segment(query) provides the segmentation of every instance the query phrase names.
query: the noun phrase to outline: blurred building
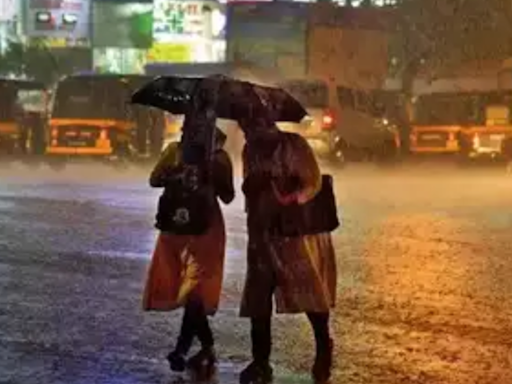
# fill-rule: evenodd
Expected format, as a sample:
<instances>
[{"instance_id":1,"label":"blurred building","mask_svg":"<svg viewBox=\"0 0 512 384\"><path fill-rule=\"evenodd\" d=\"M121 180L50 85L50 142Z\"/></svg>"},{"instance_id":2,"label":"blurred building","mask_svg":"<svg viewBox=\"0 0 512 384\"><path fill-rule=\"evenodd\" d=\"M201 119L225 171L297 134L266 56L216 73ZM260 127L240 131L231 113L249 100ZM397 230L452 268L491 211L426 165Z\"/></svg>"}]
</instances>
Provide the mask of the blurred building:
<instances>
[{"instance_id":1,"label":"blurred building","mask_svg":"<svg viewBox=\"0 0 512 384\"><path fill-rule=\"evenodd\" d=\"M389 11L384 8L354 8L342 7L331 4L277 1L249 3L239 2L228 4L227 47L227 57L229 61L248 61L280 72L283 77L298 78L302 77L329 78L344 86L360 88L376 88L382 85L387 75L388 49Z\"/></svg>"},{"instance_id":2,"label":"blurred building","mask_svg":"<svg viewBox=\"0 0 512 384\"><path fill-rule=\"evenodd\" d=\"M260 64L264 67L281 70L292 76L301 76L328 70L318 68L319 64L333 68L337 66L367 68L359 60L371 61L382 55L379 33L371 31L380 29L371 25L358 33L350 24L361 16L340 11L347 7L338 7L338 24L327 27L324 22L312 22L311 10L314 0L261 0L257 1L227 0L0 0L0 52L4 52L12 40L43 49L46 55L36 55L40 61L44 56L48 67L61 74L86 71L140 73L148 63L214 63L235 60ZM372 5L376 8L392 4L395 0L375 0L369 1L351 0L351 5L356 13L364 5ZM326 52L335 49L339 62L317 60ZM347 41L360 38L366 42L355 50ZM374 69L361 69L359 75ZM347 5L347 1L339 0L338 4ZM355 75L346 73L345 79ZM337 76L344 70L335 70ZM326 47L328 41L333 47ZM343 38L338 34L343 30Z\"/></svg>"},{"instance_id":3,"label":"blurred building","mask_svg":"<svg viewBox=\"0 0 512 384\"><path fill-rule=\"evenodd\" d=\"M225 58L225 3L214 0L18 0L0 0L0 52L6 51L10 41L16 40L28 46L43 47L50 56L54 54L57 59L52 60L60 68L56 69L63 74L75 71L86 71L137 73L141 72L147 62L170 62L174 63L201 62L222 62Z\"/></svg>"}]
</instances>

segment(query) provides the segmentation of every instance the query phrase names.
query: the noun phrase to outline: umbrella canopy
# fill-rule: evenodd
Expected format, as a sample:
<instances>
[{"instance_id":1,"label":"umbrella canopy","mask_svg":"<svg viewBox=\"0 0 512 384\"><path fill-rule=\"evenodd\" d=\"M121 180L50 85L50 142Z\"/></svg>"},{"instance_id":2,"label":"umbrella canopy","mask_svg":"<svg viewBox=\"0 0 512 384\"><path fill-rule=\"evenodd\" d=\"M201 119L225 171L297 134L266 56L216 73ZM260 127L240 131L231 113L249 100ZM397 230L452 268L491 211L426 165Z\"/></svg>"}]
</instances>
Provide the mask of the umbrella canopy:
<instances>
[{"instance_id":1,"label":"umbrella canopy","mask_svg":"<svg viewBox=\"0 0 512 384\"><path fill-rule=\"evenodd\" d=\"M261 111L263 106L265 112L269 114L276 122L299 122L308 114L303 106L287 92L282 89L263 86L219 75L207 77L159 77L148 83L133 94L131 103L155 107L177 115L186 115L190 111L192 98L199 85L204 82L210 82L215 85L218 90L215 112L218 118L233 120L250 117L255 109Z\"/></svg>"}]
</instances>

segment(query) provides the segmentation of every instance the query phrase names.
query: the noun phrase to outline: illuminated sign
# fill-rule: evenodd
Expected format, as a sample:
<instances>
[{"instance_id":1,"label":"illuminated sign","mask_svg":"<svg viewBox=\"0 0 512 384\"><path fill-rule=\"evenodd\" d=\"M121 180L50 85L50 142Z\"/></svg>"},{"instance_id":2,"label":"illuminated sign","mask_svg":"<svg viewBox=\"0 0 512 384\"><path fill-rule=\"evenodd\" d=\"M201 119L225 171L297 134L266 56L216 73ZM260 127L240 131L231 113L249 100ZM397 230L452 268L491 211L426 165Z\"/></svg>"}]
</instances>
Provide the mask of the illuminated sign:
<instances>
[{"instance_id":1,"label":"illuminated sign","mask_svg":"<svg viewBox=\"0 0 512 384\"><path fill-rule=\"evenodd\" d=\"M30 37L41 37L58 38L81 39L89 38L89 27L90 23L89 16L89 10L90 4L89 0L27 0L25 3L27 7L24 20L24 26L26 35Z\"/></svg>"},{"instance_id":2,"label":"illuminated sign","mask_svg":"<svg viewBox=\"0 0 512 384\"><path fill-rule=\"evenodd\" d=\"M156 41L165 42L175 41L176 37L188 38L201 37L208 37L215 38L222 34L225 22L225 15L219 9L218 3L214 1L172 0L155 0L154 5L154 13L153 36Z\"/></svg>"},{"instance_id":3,"label":"illuminated sign","mask_svg":"<svg viewBox=\"0 0 512 384\"><path fill-rule=\"evenodd\" d=\"M147 56L148 62L159 62L180 63L193 62L194 57L194 50L192 44L188 43L155 43L152 48L148 51Z\"/></svg>"}]
</instances>

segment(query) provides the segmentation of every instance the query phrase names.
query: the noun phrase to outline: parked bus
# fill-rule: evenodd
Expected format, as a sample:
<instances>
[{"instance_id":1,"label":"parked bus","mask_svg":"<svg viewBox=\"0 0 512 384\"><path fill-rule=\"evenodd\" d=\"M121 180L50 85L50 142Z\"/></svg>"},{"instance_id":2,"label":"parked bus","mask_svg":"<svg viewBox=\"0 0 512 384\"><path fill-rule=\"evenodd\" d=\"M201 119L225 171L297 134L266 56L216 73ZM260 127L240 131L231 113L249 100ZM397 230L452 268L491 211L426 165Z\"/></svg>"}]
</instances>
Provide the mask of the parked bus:
<instances>
[{"instance_id":1,"label":"parked bus","mask_svg":"<svg viewBox=\"0 0 512 384\"><path fill-rule=\"evenodd\" d=\"M503 140L512 133L510 110L512 99L512 92L497 91L474 91L434 93L417 97L414 101L412 111L413 130L411 136L411 149L413 153L433 154L437 153L452 154L461 154L463 158L479 159L500 157L501 149Z\"/></svg>"},{"instance_id":2,"label":"parked bus","mask_svg":"<svg viewBox=\"0 0 512 384\"><path fill-rule=\"evenodd\" d=\"M48 92L46 88L42 83L26 80L0 79L0 147L3 153L16 154L14 153L27 154L42 154L44 151L45 139L45 123L48 106Z\"/></svg>"},{"instance_id":3,"label":"parked bus","mask_svg":"<svg viewBox=\"0 0 512 384\"><path fill-rule=\"evenodd\" d=\"M478 123L469 127L462 132L462 154L467 158L475 160L484 159L502 159L504 156L503 150L504 146L504 142L512 138L512 116L511 112L512 104L512 91L494 91L479 94L474 106L474 114Z\"/></svg>"},{"instance_id":4,"label":"parked bus","mask_svg":"<svg viewBox=\"0 0 512 384\"><path fill-rule=\"evenodd\" d=\"M416 154L457 154L461 151L460 142L462 130L480 124L478 109L479 97L480 93L470 92L441 92L416 96L412 102L411 115L412 129L410 141L411 141L411 153Z\"/></svg>"},{"instance_id":5,"label":"parked bus","mask_svg":"<svg viewBox=\"0 0 512 384\"><path fill-rule=\"evenodd\" d=\"M129 104L132 93L144 84L152 79L152 77L139 75L103 75L92 74L70 76L59 81L55 88L49 123L49 141L46 154L63 157L76 156L84 156L125 158L131 158L135 155L158 155L162 148L164 124L163 111Z\"/></svg>"}]
</instances>

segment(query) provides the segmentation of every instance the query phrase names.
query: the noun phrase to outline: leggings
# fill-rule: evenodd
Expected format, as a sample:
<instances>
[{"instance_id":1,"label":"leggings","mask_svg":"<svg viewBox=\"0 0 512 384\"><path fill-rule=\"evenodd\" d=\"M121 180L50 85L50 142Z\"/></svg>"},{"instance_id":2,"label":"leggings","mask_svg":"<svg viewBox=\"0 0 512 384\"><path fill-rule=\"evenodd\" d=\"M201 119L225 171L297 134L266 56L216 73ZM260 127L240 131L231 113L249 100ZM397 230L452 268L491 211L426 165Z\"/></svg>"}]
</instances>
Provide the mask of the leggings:
<instances>
[{"instance_id":1,"label":"leggings","mask_svg":"<svg viewBox=\"0 0 512 384\"><path fill-rule=\"evenodd\" d=\"M251 318L251 330L252 350L253 360L257 362L267 364L270 359L272 343L271 336L271 317ZM329 323L329 313L306 313L313 330L316 344L317 351L322 351L328 349L330 344Z\"/></svg>"},{"instance_id":2,"label":"leggings","mask_svg":"<svg viewBox=\"0 0 512 384\"><path fill-rule=\"evenodd\" d=\"M175 350L179 353L184 355L188 354L194 339L197 335L203 349L208 349L213 347L214 343L213 334L209 325L209 322L203 304L198 300L191 299L186 303L180 332Z\"/></svg>"}]
</instances>

